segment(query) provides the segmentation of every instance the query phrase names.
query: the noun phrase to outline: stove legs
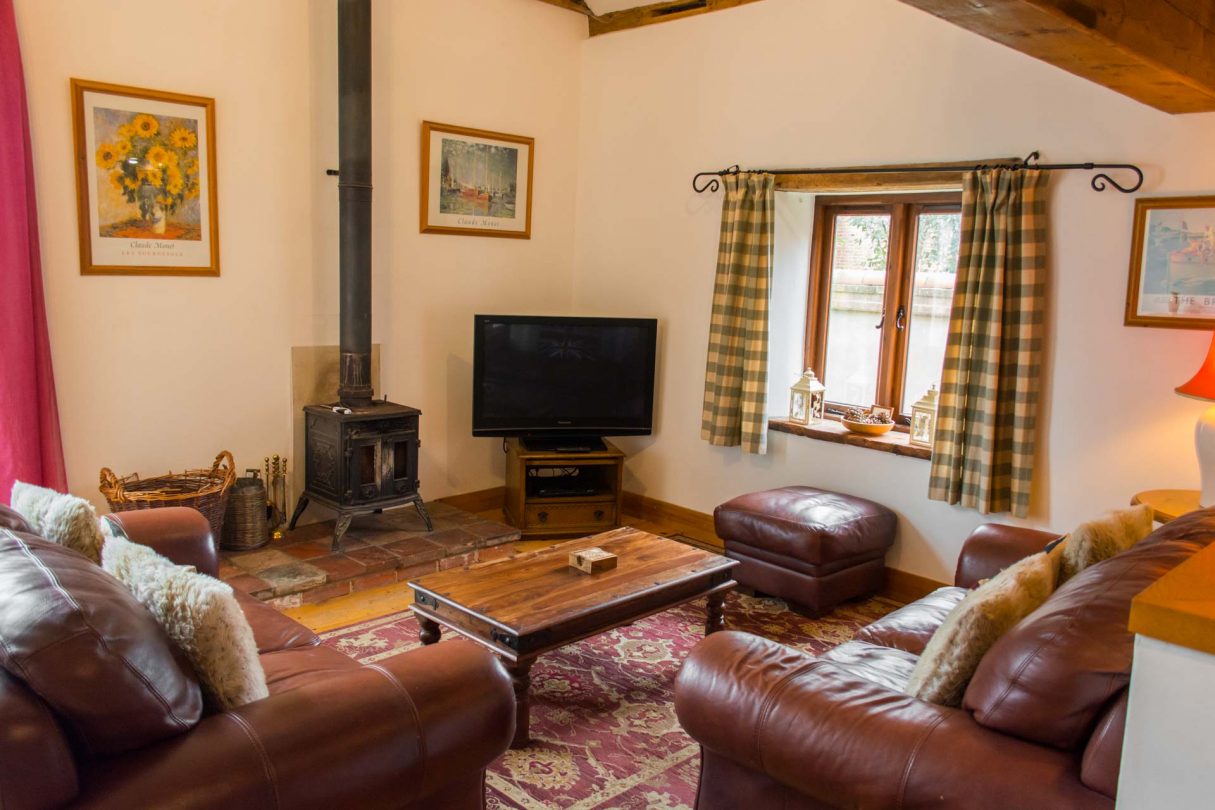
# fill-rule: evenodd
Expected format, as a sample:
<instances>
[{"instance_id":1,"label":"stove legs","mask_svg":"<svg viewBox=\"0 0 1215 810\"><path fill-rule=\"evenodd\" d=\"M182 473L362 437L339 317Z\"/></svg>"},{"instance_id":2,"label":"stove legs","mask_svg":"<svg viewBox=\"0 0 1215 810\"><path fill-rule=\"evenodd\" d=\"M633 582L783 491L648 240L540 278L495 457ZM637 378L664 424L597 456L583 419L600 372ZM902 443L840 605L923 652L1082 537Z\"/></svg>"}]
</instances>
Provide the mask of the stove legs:
<instances>
[{"instance_id":1,"label":"stove legs","mask_svg":"<svg viewBox=\"0 0 1215 810\"><path fill-rule=\"evenodd\" d=\"M341 548L341 541L348 530L355 515L368 513L381 514L384 510L383 506L349 511L338 510L331 548L333 552L339 552ZM294 530L299 519L311 501L307 494L301 494L288 525L288 530ZM428 532L434 532L433 524L421 496L417 496L413 503L419 515L425 523ZM399 506L407 506L410 502L406 501Z\"/></svg>"},{"instance_id":2,"label":"stove legs","mask_svg":"<svg viewBox=\"0 0 1215 810\"><path fill-rule=\"evenodd\" d=\"M289 523L288 528L290 530L294 530L297 522L300 517L309 503L309 499L307 495L301 494Z\"/></svg>"},{"instance_id":3,"label":"stove legs","mask_svg":"<svg viewBox=\"0 0 1215 810\"><path fill-rule=\"evenodd\" d=\"M332 542L331 551L336 553L341 551L341 543L342 539L348 530L355 513L342 511L344 512L339 512L336 522Z\"/></svg>"},{"instance_id":4,"label":"stove legs","mask_svg":"<svg viewBox=\"0 0 1215 810\"><path fill-rule=\"evenodd\" d=\"M433 527L432 522L421 498L419 497L414 503L417 511L424 521L428 532L433 532Z\"/></svg>"}]
</instances>

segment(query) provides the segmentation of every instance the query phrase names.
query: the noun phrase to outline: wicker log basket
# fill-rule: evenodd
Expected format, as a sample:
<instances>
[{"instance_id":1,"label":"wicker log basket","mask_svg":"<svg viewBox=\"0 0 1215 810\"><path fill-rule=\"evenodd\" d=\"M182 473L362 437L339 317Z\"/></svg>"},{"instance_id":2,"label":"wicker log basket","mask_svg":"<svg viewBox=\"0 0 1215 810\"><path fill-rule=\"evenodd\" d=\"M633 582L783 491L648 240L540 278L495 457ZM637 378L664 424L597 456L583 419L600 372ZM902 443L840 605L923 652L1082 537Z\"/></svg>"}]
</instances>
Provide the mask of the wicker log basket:
<instances>
[{"instance_id":1,"label":"wicker log basket","mask_svg":"<svg viewBox=\"0 0 1215 810\"><path fill-rule=\"evenodd\" d=\"M264 546L270 539L267 517L267 503L265 486L254 470L251 475L236 479L229 493L221 543L223 549L235 551L249 551Z\"/></svg>"},{"instance_id":2,"label":"wicker log basket","mask_svg":"<svg viewBox=\"0 0 1215 810\"><path fill-rule=\"evenodd\" d=\"M100 471L100 490L106 499L112 512L172 506L192 507L202 513L210 523L213 537L218 544L222 535L227 495L236 477L234 460L231 453L225 450L219 453L210 469L201 468L142 479L135 473L119 479L108 467Z\"/></svg>"}]
</instances>

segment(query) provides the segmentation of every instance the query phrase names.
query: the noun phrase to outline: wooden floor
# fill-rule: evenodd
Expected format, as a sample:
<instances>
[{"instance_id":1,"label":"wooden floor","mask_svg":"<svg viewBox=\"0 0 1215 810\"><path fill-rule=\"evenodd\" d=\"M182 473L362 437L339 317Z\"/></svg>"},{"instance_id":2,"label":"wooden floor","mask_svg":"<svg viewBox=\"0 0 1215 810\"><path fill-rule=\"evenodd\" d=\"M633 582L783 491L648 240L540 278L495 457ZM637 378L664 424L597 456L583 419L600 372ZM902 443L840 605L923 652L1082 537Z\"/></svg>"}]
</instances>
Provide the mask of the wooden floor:
<instances>
[{"instance_id":1,"label":"wooden floor","mask_svg":"<svg viewBox=\"0 0 1215 810\"><path fill-rule=\"evenodd\" d=\"M287 609L282 612L318 632L324 632L403 610L413 602L413 591L404 583L397 583L332 599L322 603ZM695 539L697 535L696 529L685 524L659 523L634 515L624 514L622 524L664 536L676 533ZM527 540L515 542L514 549L516 553L547 547L563 540ZM498 521L506 521L501 509L477 513L483 518Z\"/></svg>"}]
</instances>

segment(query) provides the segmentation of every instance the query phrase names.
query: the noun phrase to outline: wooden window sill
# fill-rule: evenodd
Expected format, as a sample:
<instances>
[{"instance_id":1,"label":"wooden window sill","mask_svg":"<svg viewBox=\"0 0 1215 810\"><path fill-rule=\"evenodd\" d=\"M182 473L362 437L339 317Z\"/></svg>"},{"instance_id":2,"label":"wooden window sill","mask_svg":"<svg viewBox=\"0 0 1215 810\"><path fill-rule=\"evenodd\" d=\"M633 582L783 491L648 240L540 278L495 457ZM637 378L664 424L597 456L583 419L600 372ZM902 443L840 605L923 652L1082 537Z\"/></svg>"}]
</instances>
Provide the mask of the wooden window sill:
<instances>
[{"instance_id":1,"label":"wooden window sill","mask_svg":"<svg viewBox=\"0 0 1215 810\"><path fill-rule=\"evenodd\" d=\"M783 419L773 418L768 421L769 430L825 441L891 453L901 456L926 460L931 460L931 449L910 445L907 434L893 430L883 436L869 436L850 432L841 423L830 420L808 426L790 422Z\"/></svg>"}]
</instances>

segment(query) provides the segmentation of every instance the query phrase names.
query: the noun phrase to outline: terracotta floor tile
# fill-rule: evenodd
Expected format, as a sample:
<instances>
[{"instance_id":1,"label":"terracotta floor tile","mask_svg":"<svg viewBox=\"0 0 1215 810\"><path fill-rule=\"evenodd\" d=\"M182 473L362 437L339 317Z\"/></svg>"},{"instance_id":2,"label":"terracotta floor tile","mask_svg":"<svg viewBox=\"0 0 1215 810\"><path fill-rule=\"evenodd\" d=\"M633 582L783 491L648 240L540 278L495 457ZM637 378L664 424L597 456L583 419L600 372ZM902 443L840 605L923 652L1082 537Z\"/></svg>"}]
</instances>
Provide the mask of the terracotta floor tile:
<instances>
[{"instance_id":1,"label":"terracotta floor tile","mask_svg":"<svg viewBox=\"0 0 1215 810\"><path fill-rule=\"evenodd\" d=\"M520 530L500 523L489 521L482 521L464 526L463 530L471 533L479 538L478 545L482 547L507 542L512 542L521 538Z\"/></svg>"},{"instance_id":2,"label":"terracotta floor tile","mask_svg":"<svg viewBox=\"0 0 1215 810\"><path fill-rule=\"evenodd\" d=\"M228 562L225 558L221 557L219 561L217 570L218 578L225 581L231 578L238 576L245 575L245 569Z\"/></svg>"},{"instance_id":3,"label":"terracotta floor tile","mask_svg":"<svg viewBox=\"0 0 1215 810\"><path fill-rule=\"evenodd\" d=\"M427 562L432 562L442 558L445 553L442 547L423 539L417 537L413 537L406 540L397 541L383 546L385 550L389 551L399 558L398 567L408 567Z\"/></svg>"},{"instance_id":4,"label":"terracotta floor tile","mask_svg":"<svg viewBox=\"0 0 1215 810\"><path fill-rule=\"evenodd\" d=\"M316 567L325 572L330 583L361 575L366 573L366 566L357 560L344 554L331 554L326 556L309 559L308 564Z\"/></svg>"},{"instance_id":5,"label":"terracotta floor tile","mask_svg":"<svg viewBox=\"0 0 1215 810\"><path fill-rule=\"evenodd\" d=\"M332 554L330 538L326 538L290 543L281 546L280 550L296 559L307 560Z\"/></svg>"},{"instance_id":6,"label":"terracotta floor tile","mask_svg":"<svg viewBox=\"0 0 1215 810\"><path fill-rule=\"evenodd\" d=\"M299 541L318 540L327 538L332 536L334 525L334 521L331 520L322 522L302 525L293 530L289 531L286 535L288 542Z\"/></svg>"},{"instance_id":7,"label":"terracotta floor tile","mask_svg":"<svg viewBox=\"0 0 1215 810\"><path fill-rule=\"evenodd\" d=\"M221 556L222 577L248 593L285 606L289 600L301 600L301 593L317 591L305 599L310 603L327 596L338 595L342 587L329 587L349 580L367 588L436 570L442 565L458 566L485 556L505 556L490 553L501 548L512 550L520 531L503 523L494 522L443 503L426 504L435 530L429 532L413 505L355 517L338 554L330 551L334 520L302 525L271 546L251 552L224 552Z\"/></svg>"},{"instance_id":8,"label":"terracotta floor tile","mask_svg":"<svg viewBox=\"0 0 1215 810\"><path fill-rule=\"evenodd\" d=\"M415 533L397 529L351 529L343 539L344 545L347 538L360 541L371 546L382 546L394 542L412 537Z\"/></svg>"},{"instance_id":9,"label":"terracotta floor tile","mask_svg":"<svg viewBox=\"0 0 1215 810\"><path fill-rule=\"evenodd\" d=\"M443 548L445 555L462 554L476 547L480 538L461 528L452 528L442 531L438 531L425 536L426 540Z\"/></svg>"},{"instance_id":10,"label":"terracotta floor tile","mask_svg":"<svg viewBox=\"0 0 1215 810\"><path fill-rule=\"evenodd\" d=\"M228 561L251 573L259 574L264 570L291 564L296 562L295 558L276 549L269 549L250 552L230 554Z\"/></svg>"},{"instance_id":11,"label":"terracotta floor tile","mask_svg":"<svg viewBox=\"0 0 1215 810\"><path fill-rule=\"evenodd\" d=\"M349 547L344 544L342 553L364 565L367 573L396 569L400 563L400 557L385 548L365 545L358 547Z\"/></svg>"},{"instance_id":12,"label":"terracotta floor tile","mask_svg":"<svg viewBox=\"0 0 1215 810\"><path fill-rule=\"evenodd\" d=\"M232 588L243 592L255 598L263 599L273 595L273 588L270 584L258 577L246 574L223 579Z\"/></svg>"}]
</instances>

